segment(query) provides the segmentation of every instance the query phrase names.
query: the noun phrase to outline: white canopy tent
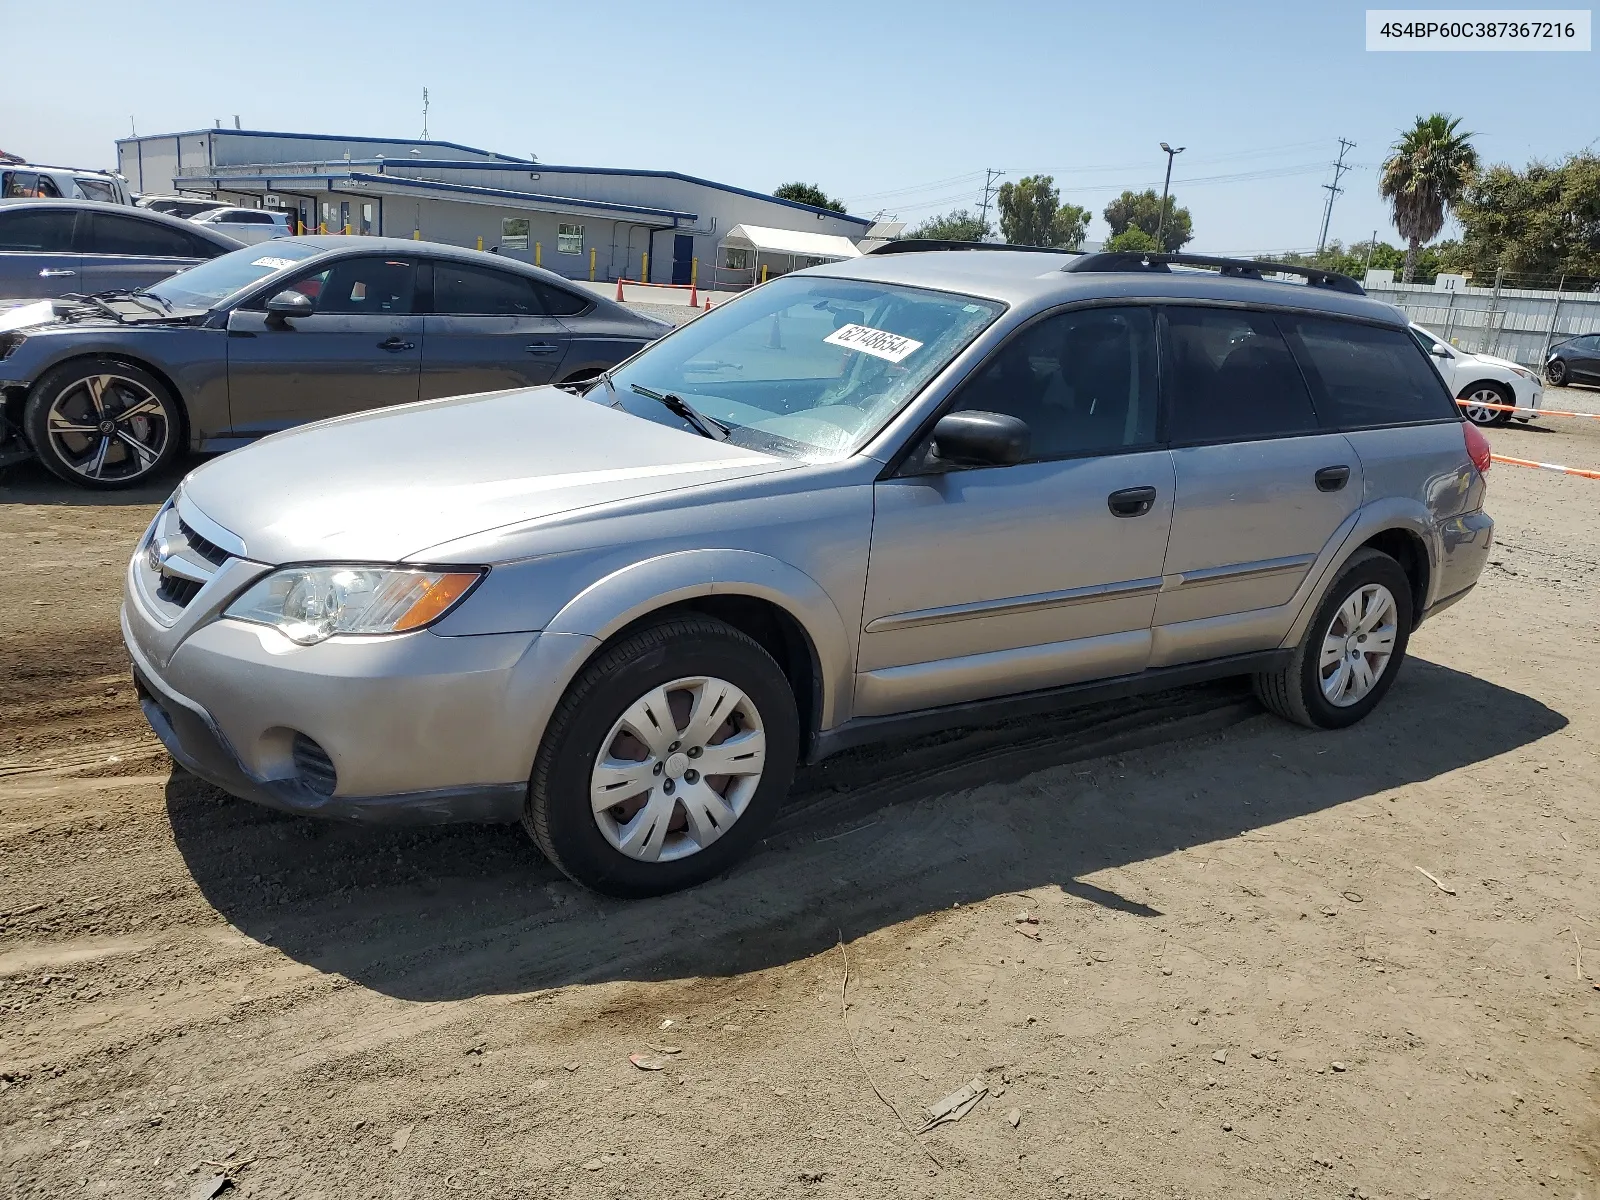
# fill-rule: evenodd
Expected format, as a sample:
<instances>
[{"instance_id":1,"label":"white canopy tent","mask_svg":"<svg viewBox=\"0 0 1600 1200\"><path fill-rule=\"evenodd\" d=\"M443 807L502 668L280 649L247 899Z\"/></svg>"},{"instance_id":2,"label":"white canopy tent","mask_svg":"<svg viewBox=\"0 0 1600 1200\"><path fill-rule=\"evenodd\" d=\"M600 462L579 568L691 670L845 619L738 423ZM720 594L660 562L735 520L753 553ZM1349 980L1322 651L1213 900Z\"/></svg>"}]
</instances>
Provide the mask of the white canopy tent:
<instances>
[{"instance_id":1,"label":"white canopy tent","mask_svg":"<svg viewBox=\"0 0 1600 1200\"><path fill-rule=\"evenodd\" d=\"M718 280L739 286L759 282L763 266L775 274L818 263L859 257L862 253L847 237L742 224L733 227L719 244Z\"/></svg>"}]
</instances>

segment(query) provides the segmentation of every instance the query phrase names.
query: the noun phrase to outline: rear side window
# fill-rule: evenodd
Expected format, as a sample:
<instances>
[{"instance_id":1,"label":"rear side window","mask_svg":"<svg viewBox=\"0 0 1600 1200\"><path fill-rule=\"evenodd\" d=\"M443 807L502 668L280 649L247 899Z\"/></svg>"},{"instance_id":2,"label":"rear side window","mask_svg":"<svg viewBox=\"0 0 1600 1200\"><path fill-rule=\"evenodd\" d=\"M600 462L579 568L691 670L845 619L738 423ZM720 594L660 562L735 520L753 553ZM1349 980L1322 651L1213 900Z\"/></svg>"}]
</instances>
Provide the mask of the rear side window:
<instances>
[{"instance_id":1,"label":"rear side window","mask_svg":"<svg viewBox=\"0 0 1600 1200\"><path fill-rule=\"evenodd\" d=\"M104 202L116 202L116 196L112 188L104 182L80 178L75 178L75 183L78 190L86 199Z\"/></svg>"},{"instance_id":2,"label":"rear side window","mask_svg":"<svg viewBox=\"0 0 1600 1200\"><path fill-rule=\"evenodd\" d=\"M268 213L242 209L233 211L221 219L227 222L237 224L273 224L273 217Z\"/></svg>"},{"instance_id":3,"label":"rear side window","mask_svg":"<svg viewBox=\"0 0 1600 1200\"><path fill-rule=\"evenodd\" d=\"M1030 460L1045 460L1147 445L1155 441L1157 405L1155 327L1149 308L1107 308L1073 310L1044 318L1018 333L962 387L953 411L988 411L1014 416L1026 423L1030 432Z\"/></svg>"},{"instance_id":4,"label":"rear side window","mask_svg":"<svg viewBox=\"0 0 1600 1200\"><path fill-rule=\"evenodd\" d=\"M434 262L434 289L433 312L444 315L468 315L536 317L545 315L531 280L507 273L439 260Z\"/></svg>"},{"instance_id":5,"label":"rear side window","mask_svg":"<svg viewBox=\"0 0 1600 1200\"><path fill-rule=\"evenodd\" d=\"M533 285L539 296L549 316L571 316L581 314L591 305L587 298L541 281L533 281Z\"/></svg>"},{"instance_id":6,"label":"rear side window","mask_svg":"<svg viewBox=\"0 0 1600 1200\"><path fill-rule=\"evenodd\" d=\"M1177 444L1254 440L1312 432L1318 428L1317 417L1303 379L1273 318L1267 314L1228 309L1175 307L1165 309L1167 374L1172 400L1168 439Z\"/></svg>"},{"instance_id":7,"label":"rear side window","mask_svg":"<svg viewBox=\"0 0 1600 1200\"><path fill-rule=\"evenodd\" d=\"M1445 385L1408 332L1331 319L1294 316L1281 319L1315 392L1317 406L1328 425L1339 428L1381 426L1457 418Z\"/></svg>"},{"instance_id":8,"label":"rear side window","mask_svg":"<svg viewBox=\"0 0 1600 1200\"><path fill-rule=\"evenodd\" d=\"M171 228L161 222L127 215L96 211L89 217L90 231L85 249L90 254L189 258L212 256L215 252L203 239L191 238L185 230Z\"/></svg>"},{"instance_id":9,"label":"rear side window","mask_svg":"<svg viewBox=\"0 0 1600 1200\"><path fill-rule=\"evenodd\" d=\"M71 251L73 229L76 213L70 210L56 211L33 209L0 214L0 251L26 252L66 253Z\"/></svg>"}]
</instances>

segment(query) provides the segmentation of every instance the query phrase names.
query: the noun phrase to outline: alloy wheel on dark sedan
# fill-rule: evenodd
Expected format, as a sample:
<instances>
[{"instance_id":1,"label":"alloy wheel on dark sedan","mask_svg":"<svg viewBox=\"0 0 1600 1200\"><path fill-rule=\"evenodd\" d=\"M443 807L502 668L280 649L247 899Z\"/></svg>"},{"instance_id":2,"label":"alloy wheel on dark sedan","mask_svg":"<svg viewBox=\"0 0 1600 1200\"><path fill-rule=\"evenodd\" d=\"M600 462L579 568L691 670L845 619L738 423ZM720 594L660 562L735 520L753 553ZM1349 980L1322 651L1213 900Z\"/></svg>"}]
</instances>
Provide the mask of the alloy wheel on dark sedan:
<instances>
[{"instance_id":1,"label":"alloy wheel on dark sedan","mask_svg":"<svg viewBox=\"0 0 1600 1200\"><path fill-rule=\"evenodd\" d=\"M166 408L152 390L135 379L112 373L90 375L67 384L49 403L46 428L55 458L74 473L89 481L104 483L127 481L148 473L162 458L173 434Z\"/></svg>"}]
</instances>

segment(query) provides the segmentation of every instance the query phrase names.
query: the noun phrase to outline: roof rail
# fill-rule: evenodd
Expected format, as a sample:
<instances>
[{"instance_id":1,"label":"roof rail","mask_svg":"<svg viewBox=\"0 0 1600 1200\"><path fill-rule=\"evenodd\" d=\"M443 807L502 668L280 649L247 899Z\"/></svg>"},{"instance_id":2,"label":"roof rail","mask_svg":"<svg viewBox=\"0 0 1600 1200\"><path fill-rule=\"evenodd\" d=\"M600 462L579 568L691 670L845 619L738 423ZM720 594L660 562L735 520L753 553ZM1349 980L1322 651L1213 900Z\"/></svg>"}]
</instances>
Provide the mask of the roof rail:
<instances>
[{"instance_id":1,"label":"roof rail","mask_svg":"<svg viewBox=\"0 0 1600 1200\"><path fill-rule=\"evenodd\" d=\"M1053 247L940 239L902 239L888 242L867 252L872 255L880 255L940 251L979 251L1024 252L1060 254L1078 254L1082 252Z\"/></svg>"},{"instance_id":2,"label":"roof rail","mask_svg":"<svg viewBox=\"0 0 1600 1200\"><path fill-rule=\"evenodd\" d=\"M1350 276L1317 268L1266 261L1177 253L1102 252L1082 256L1062 268L1066 272L1133 271L1169 271L1168 264L1216 268L1222 275L1257 280L1265 279L1263 272L1289 273L1304 277L1309 285L1361 296L1366 295L1365 289Z\"/></svg>"}]
</instances>

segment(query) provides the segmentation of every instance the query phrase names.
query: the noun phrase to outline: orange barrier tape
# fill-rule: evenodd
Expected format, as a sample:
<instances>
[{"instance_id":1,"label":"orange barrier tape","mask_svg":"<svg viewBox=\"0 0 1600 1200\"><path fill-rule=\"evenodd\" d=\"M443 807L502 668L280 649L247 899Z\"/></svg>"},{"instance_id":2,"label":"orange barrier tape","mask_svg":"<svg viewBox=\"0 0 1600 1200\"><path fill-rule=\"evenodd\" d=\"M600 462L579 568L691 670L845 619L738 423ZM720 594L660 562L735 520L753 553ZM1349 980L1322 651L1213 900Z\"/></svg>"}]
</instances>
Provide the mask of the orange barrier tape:
<instances>
[{"instance_id":1,"label":"orange barrier tape","mask_svg":"<svg viewBox=\"0 0 1600 1200\"><path fill-rule=\"evenodd\" d=\"M1552 464L1497 455L1491 455L1491 461L1495 462L1553 471L1569 475L1592 479L1600 480L1600 471L1574 468L1556 464Z\"/></svg>"},{"instance_id":2,"label":"orange barrier tape","mask_svg":"<svg viewBox=\"0 0 1600 1200\"><path fill-rule=\"evenodd\" d=\"M1481 402L1459 399L1455 401L1458 406L1479 408L1498 411L1513 412L1519 411L1516 406ZM1593 413L1559 410L1538 409L1532 410L1534 415L1541 416L1553 415L1571 417L1579 417L1600 420L1600 413Z\"/></svg>"}]
</instances>

